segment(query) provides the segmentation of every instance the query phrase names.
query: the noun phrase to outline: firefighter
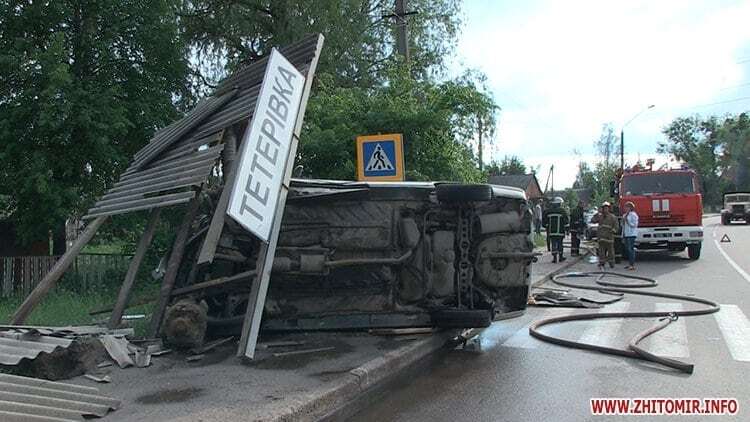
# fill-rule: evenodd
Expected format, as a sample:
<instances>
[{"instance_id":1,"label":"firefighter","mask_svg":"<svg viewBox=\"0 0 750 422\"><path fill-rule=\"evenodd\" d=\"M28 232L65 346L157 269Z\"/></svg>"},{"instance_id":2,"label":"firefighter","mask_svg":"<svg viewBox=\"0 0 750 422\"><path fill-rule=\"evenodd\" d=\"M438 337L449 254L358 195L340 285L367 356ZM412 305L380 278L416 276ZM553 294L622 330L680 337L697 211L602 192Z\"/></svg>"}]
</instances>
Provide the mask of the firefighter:
<instances>
[{"instance_id":1,"label":"firefighter","mask_svg":"<svg viewBox=\"0 0 750 422\"><path fill-rule=\"evenodd\" d=\"M553 258L553 263L561 262L566 259L563 254L563 240L565 236L568 223L568 216L566 211L563 206L564 202L561 197L555 197L551 202L549 207L545 210L543 223L547 233L547 236L550 242L550 248Z\"/></svg>"},{"instance_id":2,"label":"firefighter","mask_svg":"<svg viewBox=\"0 0 750 422\"><path fill-rule=\"evenodd\" d=\"M619 232L619 226L617 217L611 213L611 204L606 201L602 204L600 212L592 218L592 222L598 223L597 235L598 247L598 266L600 270L604 269L604 265L608 262L611 268L614 268L615 263L614 248L615 234Z\"/></svg>"},{"instance_id":3,"label":"firefighter","mask_svg":"<svg viewBox=\"0 0 750 422\"><path fill-rule=\"evenodd\" d=\"M584 202L579 200L577 206L571 210L570 221L571 249L571 256L580 256L580 236L584 231L586 226L584 214Z\"/></svg>"}]
</instances>

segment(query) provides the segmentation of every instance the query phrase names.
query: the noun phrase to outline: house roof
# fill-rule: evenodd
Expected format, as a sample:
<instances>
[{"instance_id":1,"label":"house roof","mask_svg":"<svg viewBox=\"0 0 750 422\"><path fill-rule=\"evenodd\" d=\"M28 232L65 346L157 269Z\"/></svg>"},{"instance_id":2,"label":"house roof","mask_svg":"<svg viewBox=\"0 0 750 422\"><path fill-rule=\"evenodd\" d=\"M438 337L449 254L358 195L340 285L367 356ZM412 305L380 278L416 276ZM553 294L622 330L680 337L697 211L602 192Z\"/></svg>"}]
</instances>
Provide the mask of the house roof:
<instances>
[{"instance_id":1,"label":"house roof","mask_svg":"<svg viewBox=\"0 0 750 422\"><path fill-rule=\"evenodd\" d=\"M88 212L84 219L178 204L187 202L195 196L197 187L205 183L219 159L224 146L222 137L223 131L252 117L263 80L268 60L266 56L241 69L223 81L211 96L201 101L183 118L156 132L150 142L134 155L131 165L121 176L119 180ZM314 34L279 50L306 78L310 70L315 68L323 40L322 35Z\"/></svg>"}]
</instances>

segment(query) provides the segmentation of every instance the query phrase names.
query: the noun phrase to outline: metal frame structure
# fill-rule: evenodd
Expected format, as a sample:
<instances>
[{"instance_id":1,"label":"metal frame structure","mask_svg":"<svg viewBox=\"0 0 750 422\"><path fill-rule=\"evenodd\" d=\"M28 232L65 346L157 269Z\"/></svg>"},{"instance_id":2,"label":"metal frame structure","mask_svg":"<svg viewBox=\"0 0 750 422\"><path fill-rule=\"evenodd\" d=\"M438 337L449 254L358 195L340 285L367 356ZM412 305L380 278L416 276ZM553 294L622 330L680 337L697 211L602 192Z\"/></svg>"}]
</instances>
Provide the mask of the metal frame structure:
<instances>
[{"instance_id":1,"label":"metal frame structure","mask_svg":"<svg viewBox=\"0 0 750 422\"><path fill-rule=\"evenodd\" d=\"M201 201L201 190L208 184L210 176L222 169L224 186L195 265L211 263L216 255L216 247L224 225L229 191L237 172L233 169L237 148L236 133L253 117L268 61L268 56L254 62L225 79L210 96L202 101L181 119L156 132L150 142L134 155L132 163L108 192L89 210L84 219L91 220L81 235L19 307L11 319L14 324L21 324L58 281L83 248L110 216L143 210L152 210L149 222L140 240L108 324L113 327L118 325L129 298L137 273L152 239L159 217L159 210L164 207L189 203L172 248L157 305L151 318L150 331L151 336L158 335L165 309L173 295L174 283L190 234L191 226ZM255 294L247 313L251 326L259 325L263 306L264 291L267 286L272 261L300 132L313 78L324 39L321 34L312 34L291 45L281 48L280 52L305 78L302 100L295 120L294 133L288 155L292 161L287 167L275 215L272 236L258 261L256 273L261 277L254 277L252 290ZM252 357L252 351L241 346L240 353ZM255 337L248 344L254 351Z\"/></svg>"}]
</instances>

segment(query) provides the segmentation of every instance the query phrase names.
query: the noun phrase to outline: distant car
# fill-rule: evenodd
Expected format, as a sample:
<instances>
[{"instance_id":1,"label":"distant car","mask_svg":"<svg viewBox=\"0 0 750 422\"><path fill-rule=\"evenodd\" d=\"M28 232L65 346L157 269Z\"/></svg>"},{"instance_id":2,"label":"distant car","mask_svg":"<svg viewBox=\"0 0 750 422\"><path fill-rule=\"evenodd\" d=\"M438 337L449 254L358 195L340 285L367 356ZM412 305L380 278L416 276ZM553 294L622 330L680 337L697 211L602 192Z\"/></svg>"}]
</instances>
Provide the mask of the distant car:
<instances>
[{"instance_id":1,"label":"distant car","mask_svg":"<svg viewBox=\"0 0 750 422\"><path fill-rule=\"evenodd\" d=\"M595 210L590 210L584 213L584 218L586 226L584 231L584 235L586 240L591 240L597 237L598 223L592 223L591 221L593 217L597 211Z\"/></svg>"},{"instance_id":2,"label":"distant car","mask_svg":"<svg viewBox=\"0 0 750 422\"><path fill-rule=\"evenodd\" d=\"M743 220L746 224L750 224L750 193L746 192L733 192L724 194L724 206L721 212L721 221L722 225L727 225L736 220Z\"/></svg>"}]
</instances>

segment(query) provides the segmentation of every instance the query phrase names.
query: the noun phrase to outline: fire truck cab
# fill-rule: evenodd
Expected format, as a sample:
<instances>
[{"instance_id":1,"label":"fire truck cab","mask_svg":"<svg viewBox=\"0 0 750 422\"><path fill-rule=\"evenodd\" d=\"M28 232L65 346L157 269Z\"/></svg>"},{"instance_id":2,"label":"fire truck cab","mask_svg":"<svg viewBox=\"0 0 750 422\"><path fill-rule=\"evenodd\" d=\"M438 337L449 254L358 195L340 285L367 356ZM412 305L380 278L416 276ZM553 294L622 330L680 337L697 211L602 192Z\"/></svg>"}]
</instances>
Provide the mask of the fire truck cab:
<instances>
[{"instance_id":1,"label":"fire truck cab","mask_svg":"<svg viewBox=\"0 0 750 422\"><path fill-rule=\"evenodd\" d=\"M702 212L702 197L695 172L685 168L674 170L649 170L642 168L635 168L623 173L619 183L620 209L624 209L624 204L629 201L634 202L639 218L639 224L636 241L636 247L641 250L654 249L663 249L671 251L682 251L687 249L689 258L695 260L699 258L703 239Z\"/></svg>"}]
</instances>

